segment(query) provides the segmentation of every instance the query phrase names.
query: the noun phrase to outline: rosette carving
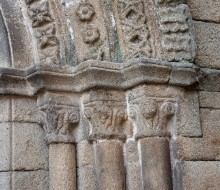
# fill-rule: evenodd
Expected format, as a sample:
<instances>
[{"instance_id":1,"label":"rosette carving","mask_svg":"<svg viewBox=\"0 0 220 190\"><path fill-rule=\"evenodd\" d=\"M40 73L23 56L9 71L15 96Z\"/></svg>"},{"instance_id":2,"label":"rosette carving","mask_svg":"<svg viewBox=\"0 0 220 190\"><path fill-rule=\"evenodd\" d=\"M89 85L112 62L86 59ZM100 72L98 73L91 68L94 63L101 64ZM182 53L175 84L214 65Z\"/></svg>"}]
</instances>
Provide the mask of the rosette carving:
<instances>
[{"instance_id":1,"label":"rosette carving","mask_svg":"<svg viewBox=\"0 0 220 190\"><path fill-rule=\"evenodd\" d=\"M92 5L92 4L84 2L85 3L80 3L78 6L76 13L80 20L83 21L90 21L93 17L95 15L95 11Z\"/></svg>"}]
</instances>

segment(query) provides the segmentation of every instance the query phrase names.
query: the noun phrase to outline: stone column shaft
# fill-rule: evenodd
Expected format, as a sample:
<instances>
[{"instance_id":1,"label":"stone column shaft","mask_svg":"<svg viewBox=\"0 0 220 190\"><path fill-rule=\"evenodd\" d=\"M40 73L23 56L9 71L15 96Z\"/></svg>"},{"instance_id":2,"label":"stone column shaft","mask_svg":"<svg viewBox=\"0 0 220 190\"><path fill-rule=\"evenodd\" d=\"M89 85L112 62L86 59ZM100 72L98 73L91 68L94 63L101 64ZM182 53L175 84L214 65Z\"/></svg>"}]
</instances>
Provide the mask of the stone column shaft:
<instances>
[{"instance_id":1,"label":"stone column shaft","mask_svg":"<svg viewBox=\"0 0 220 190\"><path fill-rule=\"evenodd\" d=\"M105 141L96 143L95 146L96 163L96 167L98 182L98 189L101 190L107 189L112 190L121 190L125 189L125 179L123 157L123 142L115 140L107 140Z\"/></svg>"},{"instance_id":2,"label":"stone column shaft","mask_svg":"<svg viewBox=\"0 0 220 190\"><path fill-rule=\"evenodd\" d=\"M76 164L75 145L73 144L64 144L60 143L58 144L50 144L49 147L49 163L50 183L50 190L76 190Z\"/></svg>"},{"instance_id":3,"label":"stone column shaft","mask_svg":"<svg viewBox=\"0 0 220 190\"><path fill-rule=\"evenodd\" d=\"M156 190L171 190L172 188L172 176L171 167L170 154L169 141L167 138L159 137L151 137L149 138L144 138L139 140L140 146L141 156L141 160L143 180L143 189Z\"/></svg>"}]
</instances>

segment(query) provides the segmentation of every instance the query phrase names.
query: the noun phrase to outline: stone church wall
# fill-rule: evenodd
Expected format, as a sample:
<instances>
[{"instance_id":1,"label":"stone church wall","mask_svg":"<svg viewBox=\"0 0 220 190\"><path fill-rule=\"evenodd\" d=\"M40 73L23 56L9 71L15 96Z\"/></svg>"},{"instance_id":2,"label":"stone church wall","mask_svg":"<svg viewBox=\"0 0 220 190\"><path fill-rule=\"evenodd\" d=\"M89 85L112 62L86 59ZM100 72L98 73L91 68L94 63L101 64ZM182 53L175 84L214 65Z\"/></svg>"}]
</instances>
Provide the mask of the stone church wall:
<instances>
[{"instance_id":1,"label":"stone church wall","mask_svg":"<svg viewBox=\"0 0 220 190\"><path fill-rule=\"evenodd\" d=\"M1 44L0 57L0 184L0 190L132 190L220 190L220 185L220 39L220 0L91 0L87 1L71 0L0 0L0 40Z\"/></svg>"}]
</instances>

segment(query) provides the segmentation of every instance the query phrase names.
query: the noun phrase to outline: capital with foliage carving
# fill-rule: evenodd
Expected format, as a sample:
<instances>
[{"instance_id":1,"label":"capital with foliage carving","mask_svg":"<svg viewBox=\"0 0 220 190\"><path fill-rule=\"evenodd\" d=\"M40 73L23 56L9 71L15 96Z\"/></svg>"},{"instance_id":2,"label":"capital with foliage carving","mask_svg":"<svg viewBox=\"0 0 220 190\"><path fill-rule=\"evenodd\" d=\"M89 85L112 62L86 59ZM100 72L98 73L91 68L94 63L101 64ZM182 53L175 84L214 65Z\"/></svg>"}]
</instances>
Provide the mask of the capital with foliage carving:
<instances>
[{"instance_id":1,"label":"capital with foliage carving","mask_svg":"<svg viewBox=\"0 0 220 190\"><path fill-rule=\"evenodd\" d=\"M92 140L107 139L116 139L123 140L127 137L124 131L125 127L125 123L127 119L126 107L125 98L120 92L110 91L98 90L96 91L92 91L87 95L84 96L84 114L90 124L90 137Z\"/></svg>"},{"instance_id":2,"label":"capital with foliage carving","mask_svg":"<svg viewBox=\"0 0 220 190\"><path fill-rule=\"evenodd\" d=\"M69 98L61 95L57 95L49 93L46 93L46 94L38 99L39 119L38 117L39 123L41 123L45 131L48 143L73 143L75 142L75 138L73 133L74 125L76 125L79 121L79 110L77 105Z\"/></svg>"},{"instance_id":3,"label":"capital with foliage carving","mask_svg":"<svg viewBox=\"0 0 220 190\"><path fill-rule=\"evenodd\" d=\"M173 123L174 125L173 119L177 109L177 105L176 101L172 98L156 97L149 97L143 94L134 94L130 93L129 96L129 115L133 122L136 128L136 132L135 137L137 139L152 136L170 136L171 133L173 129Z\"/></svg>"}]
</instances>

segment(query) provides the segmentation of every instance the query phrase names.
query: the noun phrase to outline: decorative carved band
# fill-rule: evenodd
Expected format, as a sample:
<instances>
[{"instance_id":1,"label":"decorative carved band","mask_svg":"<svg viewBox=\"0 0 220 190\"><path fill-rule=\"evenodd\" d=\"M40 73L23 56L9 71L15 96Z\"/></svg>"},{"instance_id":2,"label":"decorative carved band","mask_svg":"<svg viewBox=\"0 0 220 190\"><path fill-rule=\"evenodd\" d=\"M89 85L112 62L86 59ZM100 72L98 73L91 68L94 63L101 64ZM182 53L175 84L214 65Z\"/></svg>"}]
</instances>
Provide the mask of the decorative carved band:
<instances>
[{"instance_id":1,"label":"decorative carved band","mask_svg":"<svg viewBox=\"0 0 220 190\"><path fill-rule=\"evenodd\" d=\"M90 60L112 61L114 62L118 60L124 62L132 59L141 58L153 58L165 60L173 62L193 62L195 55L195 45L193 33L193 27L192 18L187 5L184 0L119 0L111 1L82 0L69 3L63 3L64 7L59 10L65 19L65 14L68 19L64 25L70 27L69 31L73 41L68 46L72 44L77 51L73 50L73 54L79 62ZM52 13L56 11L52 5L53 3L47 0L25 0L28 7L28 15L32 21L32 25L38 44L40 59L41 63L55 64L59 63L60 56L64 56L60 52L63 46L60 38L63 34L66 38L67 35L57 28L59 21Z\"/></svg>"},{"instance_id":2,"label":"decorative carved band","mask_svg":"<svg viewBox=\"0 0 220 190\"><path fill-rule=\"evenodd\" d=\"M120 93L111 91L92 91L90 94L84 97L84 114L85 116L88 120L90 124L90 138L94 140L103 139L108 139L113 138L123 140L127 137L124 131L124 123L126 122L127 118L125 98Z\"/></svg>"},{"instance_id":3,"label":"decorative carved band","mask_svg":"<svg viewBox=\"0 0 220 190\"><path fill-rule=\"evenodd\" d=\"M41 0L43 1L37 0L26 0L26 4L28 5L28 14L30 18L32 21L32 26L34 30L34 33L38 43L38 48L39 52L40 60L43 63L52 65L55 64L59 64L59 42L56 36L56 29L54 23L54 19L53 19L51 14L50 13L49 1Z\"/></svg>"},{"instance_id":4,"label":"decorative carved band","mask_svg":"<svg viewBox=\"0 0 220 190\"><path fill-rule=\"evenodd\" d=\"M40 100L38 100L39 110L40 116L39 121L43 126L46 133L46 138L47 136L48 143L55 143L59 142L68 143L74 143L75 139L74 140L74 135L72 132L72 124L77 124L79 121L79 111L78 107L74 104L73 104L71 100L66 97L49 94L48 93L43 97L43 101L41 96Z\"/></svg>"}]
</instances>

